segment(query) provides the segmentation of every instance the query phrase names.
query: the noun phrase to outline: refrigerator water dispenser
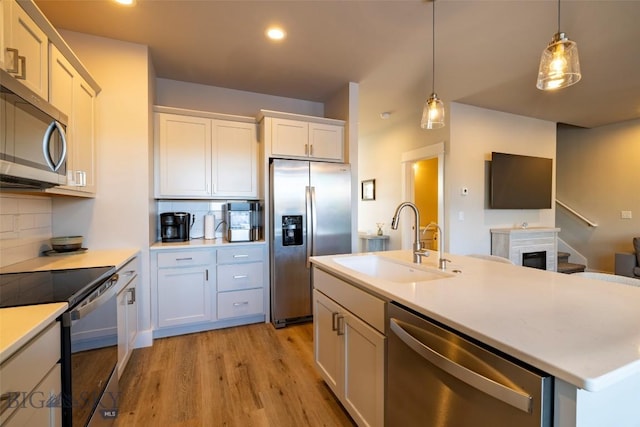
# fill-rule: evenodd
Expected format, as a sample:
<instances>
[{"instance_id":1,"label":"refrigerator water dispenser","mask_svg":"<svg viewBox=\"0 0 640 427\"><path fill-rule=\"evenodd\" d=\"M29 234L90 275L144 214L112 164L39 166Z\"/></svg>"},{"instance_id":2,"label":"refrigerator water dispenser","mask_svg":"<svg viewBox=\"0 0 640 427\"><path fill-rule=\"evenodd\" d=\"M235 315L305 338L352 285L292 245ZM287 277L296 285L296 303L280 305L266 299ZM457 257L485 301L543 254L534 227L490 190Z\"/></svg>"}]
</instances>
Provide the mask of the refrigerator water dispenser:
<instances>
[{"instance_id":1,"label":"refrigerator water dispenser","mask_svg":"<svg viewBox=\"0 0 640 427\"><path fill-rule=\"evenodd\" d=\"M282 217L282 246L297 246L303 244L303 238L302 219L302 215L289 215Z\"/></svg>"}]
</instances>

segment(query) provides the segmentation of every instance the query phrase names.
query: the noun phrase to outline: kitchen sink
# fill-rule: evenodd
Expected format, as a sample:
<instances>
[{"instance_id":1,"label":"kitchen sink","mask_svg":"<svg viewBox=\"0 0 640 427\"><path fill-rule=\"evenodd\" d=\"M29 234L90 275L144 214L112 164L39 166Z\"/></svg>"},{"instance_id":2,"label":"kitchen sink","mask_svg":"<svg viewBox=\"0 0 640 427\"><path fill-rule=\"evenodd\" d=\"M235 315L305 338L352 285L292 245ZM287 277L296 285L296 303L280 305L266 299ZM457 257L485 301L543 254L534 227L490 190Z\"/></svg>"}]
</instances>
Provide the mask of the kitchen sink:
<instances>
[{"instance_id":1,"label":"kitchen sink","mask_svg":"<svg viewBox=\"0 0 640 427\"><path fill-rule=\"evenodd\" d=\"M360 256L337 257L332 260L338 264L349 269L375 278L398 283L421 282L452 277L455 275L432 268L419 265L409 265L376 255L362 255Z\"/></svg>"}]
</instances>

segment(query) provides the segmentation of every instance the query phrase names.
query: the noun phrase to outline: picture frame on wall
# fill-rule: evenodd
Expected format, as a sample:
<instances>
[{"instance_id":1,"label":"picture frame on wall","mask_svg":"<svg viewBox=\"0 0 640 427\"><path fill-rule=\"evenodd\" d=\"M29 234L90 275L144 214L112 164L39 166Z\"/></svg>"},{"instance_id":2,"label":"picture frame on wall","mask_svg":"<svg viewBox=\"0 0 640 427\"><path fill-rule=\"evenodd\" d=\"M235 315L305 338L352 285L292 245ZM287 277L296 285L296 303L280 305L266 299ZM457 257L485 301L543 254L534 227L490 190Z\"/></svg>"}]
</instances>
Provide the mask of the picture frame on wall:
<instances>
[{"instance_id":1,"label":"picture frame on wall","mask_svg":"<svg viewBox=\"0 0 640 427\"><path fill-rule=\"evenodd\" d=\"M368 201L375 200L375 179L371 179L369 180L363 180L361 183L361 200Z\"/></svg>"}]
</instances>

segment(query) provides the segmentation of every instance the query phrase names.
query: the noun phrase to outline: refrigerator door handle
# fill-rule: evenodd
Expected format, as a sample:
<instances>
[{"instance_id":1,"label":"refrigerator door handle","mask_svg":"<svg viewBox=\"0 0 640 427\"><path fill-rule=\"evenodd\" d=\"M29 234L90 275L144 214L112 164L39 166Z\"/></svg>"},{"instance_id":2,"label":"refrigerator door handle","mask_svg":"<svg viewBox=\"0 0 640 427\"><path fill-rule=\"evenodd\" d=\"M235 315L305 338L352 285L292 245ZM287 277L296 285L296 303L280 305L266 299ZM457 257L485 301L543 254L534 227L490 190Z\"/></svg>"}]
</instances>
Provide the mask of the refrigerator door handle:
<instances>
[{"instance_id":1,"label":"refrigerator door handle","mask_svg":"<svg viewBox=\"0 0 640 427\"><path fill-rule=\"evenodd\" d=\"M312 221L313 211L312 203L313 203L312 195L312 191L310 186L305 186L305 198L307 235L306 250L306 268L309 269L310 267L310 256L312 255L313 233L313 225Z\"/></svg>"}]
</instances>

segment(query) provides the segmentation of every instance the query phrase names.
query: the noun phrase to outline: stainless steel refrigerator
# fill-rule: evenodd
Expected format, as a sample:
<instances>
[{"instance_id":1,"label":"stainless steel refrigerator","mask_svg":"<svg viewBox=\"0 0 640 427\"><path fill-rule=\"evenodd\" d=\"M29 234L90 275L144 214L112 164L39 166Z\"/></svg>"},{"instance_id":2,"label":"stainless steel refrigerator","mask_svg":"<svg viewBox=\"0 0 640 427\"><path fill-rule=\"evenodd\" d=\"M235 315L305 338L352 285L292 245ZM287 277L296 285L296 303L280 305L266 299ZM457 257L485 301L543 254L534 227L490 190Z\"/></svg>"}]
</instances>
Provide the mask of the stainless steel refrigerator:
<instances>
[{"instance_id":1,"label":"stainless steel refrigerator","mask_svg":"<svg viewBox=\"0 0 640 427\"><path fill-rule=\"evenodd\" d=\"M270 166L271 206L271 223L272 237L270 251L271 281L271 321L277 327L283 327L290 323L310 320L312 315L312 300L310 256L318 255L342 254L351 252L351 173L349 164L274 159Z\"/></svg>"}]
</instances>

